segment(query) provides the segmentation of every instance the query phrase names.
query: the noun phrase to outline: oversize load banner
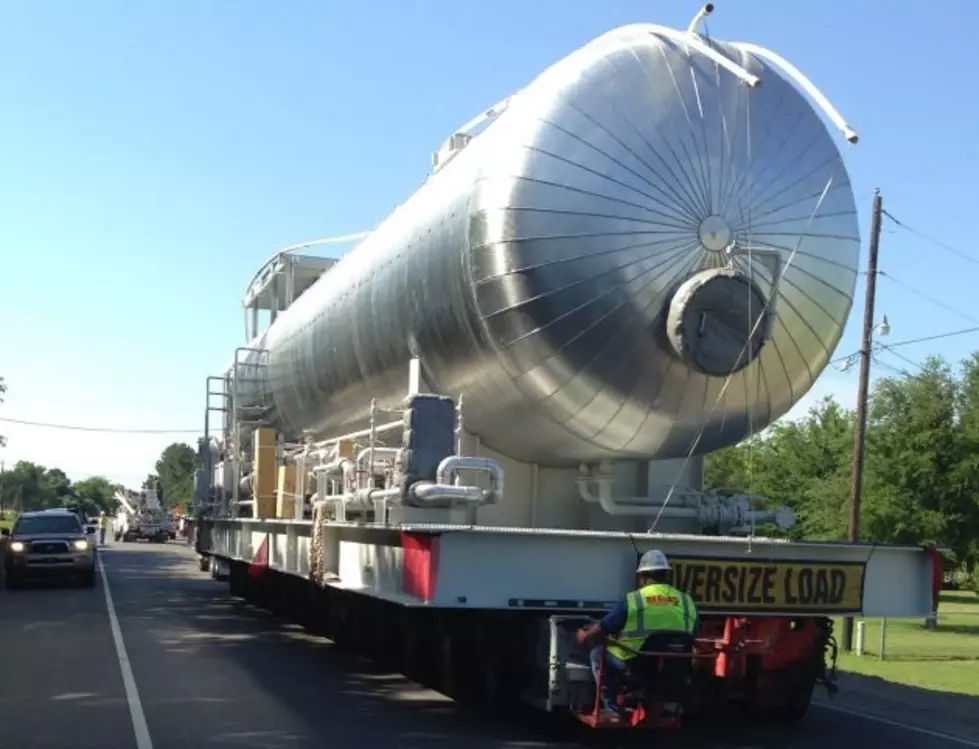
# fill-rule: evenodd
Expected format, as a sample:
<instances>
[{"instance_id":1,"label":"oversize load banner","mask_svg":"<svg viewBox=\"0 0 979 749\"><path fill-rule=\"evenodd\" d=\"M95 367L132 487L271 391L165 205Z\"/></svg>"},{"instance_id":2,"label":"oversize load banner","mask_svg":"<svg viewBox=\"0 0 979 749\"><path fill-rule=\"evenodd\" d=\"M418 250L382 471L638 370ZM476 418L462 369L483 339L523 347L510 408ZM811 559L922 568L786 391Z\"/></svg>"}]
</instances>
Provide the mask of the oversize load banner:
<instances>
[{"instance_id":1,"label":"oversize load banner","mask_svg":"<svg viewBox=\"0 0 979 749\"><path fill-rule=\"evenodd\" d=\"M866 563L854 562L748 561L737 559L671 556L670 560L673 570L673 585L692 596L701 610L712 610L748 612L824 613L828 614L859 613L861 609Z\"/></svg>"}]
</instances>

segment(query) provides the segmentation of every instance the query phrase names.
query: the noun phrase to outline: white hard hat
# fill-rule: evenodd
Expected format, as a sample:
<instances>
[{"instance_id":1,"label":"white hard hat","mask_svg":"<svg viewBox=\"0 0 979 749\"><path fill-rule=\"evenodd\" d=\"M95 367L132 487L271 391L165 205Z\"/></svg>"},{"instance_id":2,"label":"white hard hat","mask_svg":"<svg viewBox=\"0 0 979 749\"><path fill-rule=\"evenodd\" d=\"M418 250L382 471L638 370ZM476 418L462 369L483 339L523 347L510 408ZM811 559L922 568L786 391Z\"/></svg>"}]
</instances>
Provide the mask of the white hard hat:
<instances>
[{"instance_id":1,"label":"white hard hat","mask_svg":"<svg viewBox=\"0 0 979 749\"><path fill-rule=\"evenodd\" d=\"M667 558L660 550L652 550L644 553L641 558L637 569L637 573L659 571L670 571L671 567Z\"/></svg>"}]
</instances>

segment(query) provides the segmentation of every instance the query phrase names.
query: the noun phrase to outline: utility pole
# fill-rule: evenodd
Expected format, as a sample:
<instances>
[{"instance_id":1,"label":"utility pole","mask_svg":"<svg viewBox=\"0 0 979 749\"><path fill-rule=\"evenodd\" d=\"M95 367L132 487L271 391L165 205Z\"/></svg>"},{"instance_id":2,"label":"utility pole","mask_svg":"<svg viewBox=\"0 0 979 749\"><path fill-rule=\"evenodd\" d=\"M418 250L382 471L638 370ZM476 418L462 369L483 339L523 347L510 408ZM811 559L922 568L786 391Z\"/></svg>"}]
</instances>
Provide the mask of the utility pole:
<instances>
[{"instance_id":1,"label":"utility pole","mask_svg":"<svg viewBox=\"0 0 979 749\"><path fill-rule=\"evenodd\" d=\"M870 370L873 336L876 283L878 272L877 266L882 214L882 200L879 189L875 189L872 215L867 276L865 307L860 355L860 367L853 446L851 495L849 512L848 541L855 543L859 541L860 508L861 504ZM845 617L843 623L841 643L843 650L848 651L852 649L854 617Z\"/></svg>"}]
</instances>

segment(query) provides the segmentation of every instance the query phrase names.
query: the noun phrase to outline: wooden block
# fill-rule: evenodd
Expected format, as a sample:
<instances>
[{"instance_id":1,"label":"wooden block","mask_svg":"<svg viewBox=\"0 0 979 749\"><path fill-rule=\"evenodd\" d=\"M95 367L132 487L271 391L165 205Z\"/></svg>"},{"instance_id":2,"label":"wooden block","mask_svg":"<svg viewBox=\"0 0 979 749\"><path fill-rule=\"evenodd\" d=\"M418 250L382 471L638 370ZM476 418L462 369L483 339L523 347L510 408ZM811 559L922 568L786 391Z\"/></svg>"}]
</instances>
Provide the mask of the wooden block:
<instances>
[{"instance_id":1,"label":"wooden block","mask_svg":"<svg viewBox=\"0 0 979 749\"><path fill-rule=\"evenodd\" d=\"M278 467L278 476L276 500L276 517L288 519L293 518L295 513L297 467L292 464Z\"/></svg>"},{"instance_id":2,"label":"wooden block","mask_svg":"<svg viewBox=\"0 0 979 749\"><path fill-rule=\"evenodd\" d=\"M252 487L253 495L252 514L253 518L274 518L276 514L276 489L277 471L276 436L273 429L266 427L262 427L255 430L253 434L253 483Z\"/></svg>"}]
</instances>

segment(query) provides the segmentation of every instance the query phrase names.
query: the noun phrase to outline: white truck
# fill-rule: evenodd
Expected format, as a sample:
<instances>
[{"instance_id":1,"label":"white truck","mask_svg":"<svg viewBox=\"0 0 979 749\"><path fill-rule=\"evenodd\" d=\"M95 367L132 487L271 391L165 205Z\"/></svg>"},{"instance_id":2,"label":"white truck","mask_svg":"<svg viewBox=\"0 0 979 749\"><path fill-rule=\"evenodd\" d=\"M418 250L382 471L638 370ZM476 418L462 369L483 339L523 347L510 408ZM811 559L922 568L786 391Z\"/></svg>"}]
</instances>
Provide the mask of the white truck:
<instances>
[{"instance_id":1,"label":"white truck","mask_svg":"<svg viewBox=\"0 0 979 749\"><path fill-rule=\"evenodd\" d=\"M116 541L133 542L141 539L157 543L165 543L169 537L167 516L161 505L156 491L143 490L134 499L123 492L117 492L116 497L120 504L120 508L114 520L113 534Z\"/></svg>"}]
</instances>

